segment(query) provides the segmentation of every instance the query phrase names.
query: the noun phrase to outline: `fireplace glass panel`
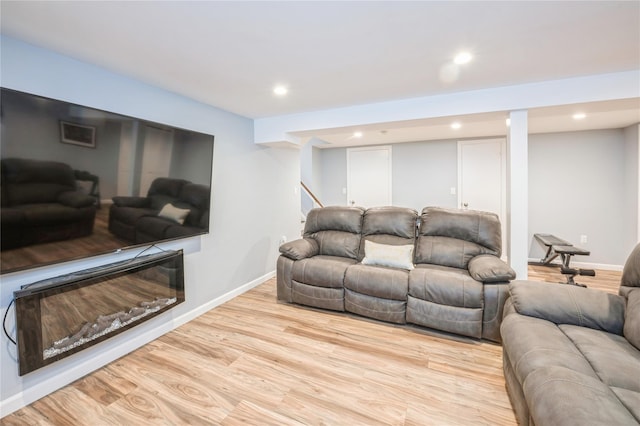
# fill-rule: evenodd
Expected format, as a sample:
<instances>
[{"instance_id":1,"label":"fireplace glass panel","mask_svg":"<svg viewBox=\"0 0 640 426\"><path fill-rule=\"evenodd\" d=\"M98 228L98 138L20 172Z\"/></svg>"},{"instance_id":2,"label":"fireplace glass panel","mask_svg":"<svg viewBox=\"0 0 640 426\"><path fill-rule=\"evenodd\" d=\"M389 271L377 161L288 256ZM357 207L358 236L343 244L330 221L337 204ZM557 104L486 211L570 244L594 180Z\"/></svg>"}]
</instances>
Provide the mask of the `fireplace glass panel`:
<instances>
[{"instance_id":1,"label":"fireplace glass panel","mask_svg":"<svg viewBox=\"0 0 640 426\"><path fill-rule=\"evenodd\" d=\"M27 286L15 294L16 304L20 374L24 374L82 350L143 322L171 308L184 301L184 289L182 251L146 256L64 276Z\"/></svg>"}]
</instances>

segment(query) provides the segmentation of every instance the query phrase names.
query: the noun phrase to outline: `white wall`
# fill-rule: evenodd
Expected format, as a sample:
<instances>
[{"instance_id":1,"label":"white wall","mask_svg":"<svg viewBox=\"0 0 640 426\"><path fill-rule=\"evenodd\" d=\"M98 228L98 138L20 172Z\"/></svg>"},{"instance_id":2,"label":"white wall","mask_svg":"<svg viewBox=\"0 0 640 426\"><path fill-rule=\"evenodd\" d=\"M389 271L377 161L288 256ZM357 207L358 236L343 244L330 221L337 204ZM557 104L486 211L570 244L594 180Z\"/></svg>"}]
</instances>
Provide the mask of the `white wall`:
<instances>
[{"instance_id":1,"label":"white wall","mask_svg":"<svg viewBox=\"0 0 640 426\"><path fill-rule=\"evenodd\" d=\"M636 242L638 197L638 125L624 130L620 129L529 135L529 163L528 254L531 259L541 259L544 254L533 238L533 233L551 233L568 240L578 246L591 250L590 257L575 257L575 261L616 268L621 266ZM457 140L393 144L393 205L415 208L418 212L425 206L457 207L457 196L450 194L450 187L457 187ZM326 204L346 205L346 196L342 194L342 188L346 186L346 148L328 148L320 150L321 191ZM580 235L587 235L588 243L580 244Z\"/></svg>"},{"instance_id":2,"label":"white wall","mask_svg":"<svg viewBox=\"0 0 640 426\"><path fill-rule=\"evenodd\" d=\"M0 338L0 414L5 415L35 400L140 346L221 302L272 275L275 268L279 238L284 235L291 239L299 235L300 200L293 189L299 182L299 151L262 147L254 143L252 120L161 90L157 88L7 37L2 37L1 85L5 87L215 135L211 230L209 234L162 245L166 248L182 248L186 249L185 264L186 302L172 310L98 345L22 377L17 376L16 349L3 334ZM137 251L118 254L0 276L2 314L7 307L14 291L22 285L41 279L133 256ZM13 329L13 311L9 311L9 328Z\"/></svg>"},{"instance_id":3,"label":"white wall","mask_svg":"<svg viewBox=\"0 0 640 426\"><path fill-rule=\"evenodd\" d=\"M457 140L452 140L434 141L393 144L392 169L392 205L412 208L419 212L426 206L457 207L457 195L450 194L451 187L457 187ZM347 184L346 161L346 148L327 148L320 150L321 184L321 190L325 201L330 204L346 205L346 195L342 194L342 188L346 188Z\"/></svg>"},{"instance_id":4,"label":"white wall","mask_svg":"<svg viewBox=\"0 0 640 426\"><path fill-rule=\"evenodd\" d=\"M333 149L323 149L319 150L320 164L320 193L323 195L321 200L325 206L334 205L338 205L347 206L347 196L342 189L347 187L347 171L346 148L335 148Z\"/></svg>"},{"instance_id":5,"label":"white wall","mask_svg":"<svg viewBox=\"0 0 640 426\"><path fill-rule=\"evenodd\" d=\"M529 139L529 206L530 258L543 258L543 251L533 239L533 233L550 233L591 251L590 257L575 257L574 261L611 265L622 265L634 244L635 220L630 217L627 205L627 181L624 138L622 129L615 129L549 134L531 135ZM581 243L580 235L587 235L588 243Z\"/></svg>"},{"instance_id":6,"label":"white wall","mask_svg":"<svg viewBox=\"0 0 640 426\"><path fill-rule=\"evenodd\" d=\"M640 239L640 222L639 224L640 203L640 124L635 124L624 129L625 145L625 155L624 153L625 162L626 204L624 208L626 215L625 221L629 221L630 225L628 232L631 239L632 237L635 245Z\"/></svg>"}]
</instances>

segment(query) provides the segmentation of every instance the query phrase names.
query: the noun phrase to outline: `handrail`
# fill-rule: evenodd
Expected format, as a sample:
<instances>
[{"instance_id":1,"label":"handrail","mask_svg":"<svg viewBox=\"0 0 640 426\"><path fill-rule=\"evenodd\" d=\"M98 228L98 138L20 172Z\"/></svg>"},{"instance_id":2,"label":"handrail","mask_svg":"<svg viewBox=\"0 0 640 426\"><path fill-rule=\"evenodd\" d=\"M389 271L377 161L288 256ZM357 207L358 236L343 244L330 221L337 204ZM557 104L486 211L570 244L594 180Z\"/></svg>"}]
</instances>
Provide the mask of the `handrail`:
<instances>
[{"instance_id":1,"label":"handrail","mask_svg":"<svg viewBox=\"0 0 640 426\"><path fill-rule=\"evenodd\" d=\"M319 207L324 207L322 203L319 200L313 193L304 183L305 182L300 181L300 183L302 187L308 195L312 198L315 203L319 205Z\"/></svg>"}]
</instances>

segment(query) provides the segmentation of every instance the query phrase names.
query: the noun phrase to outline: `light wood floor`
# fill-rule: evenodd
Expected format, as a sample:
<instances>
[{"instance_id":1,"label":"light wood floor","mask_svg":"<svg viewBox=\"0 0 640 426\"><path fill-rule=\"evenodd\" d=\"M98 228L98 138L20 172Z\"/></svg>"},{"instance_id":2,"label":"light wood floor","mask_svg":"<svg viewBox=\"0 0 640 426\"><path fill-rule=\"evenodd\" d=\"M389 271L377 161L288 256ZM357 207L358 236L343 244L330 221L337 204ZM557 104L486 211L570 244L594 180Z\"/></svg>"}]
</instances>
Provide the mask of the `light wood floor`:
<instances>
[{"instance_id":1,"label":"light wood floor","mask_svg":"<svg viewBox=\"0 0 640 426\"><path fill-rule=\"evenodd\" d=\"M2 425L161 425L243 424L264 425L515 425L516 421L505 390L500 346L409 327L400 327L353 316L276 303L275 281L273 279L216 308L134 352L2 419ZM616 292L621 273L598 271L598 277L580 280L594 287ZM564 281L560 273L551 268L531 267L531 278L550 281Z\"/></svg>"}]
</instances>

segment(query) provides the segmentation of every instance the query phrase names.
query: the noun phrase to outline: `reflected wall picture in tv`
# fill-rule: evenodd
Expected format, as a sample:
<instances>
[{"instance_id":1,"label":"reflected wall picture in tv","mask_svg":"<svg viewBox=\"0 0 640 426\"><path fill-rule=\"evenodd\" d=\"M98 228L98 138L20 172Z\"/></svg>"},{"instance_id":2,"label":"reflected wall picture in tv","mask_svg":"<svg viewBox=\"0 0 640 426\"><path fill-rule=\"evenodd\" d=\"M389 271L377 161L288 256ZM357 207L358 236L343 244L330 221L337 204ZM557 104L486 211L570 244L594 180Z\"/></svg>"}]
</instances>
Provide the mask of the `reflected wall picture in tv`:
<instances>
[{"instance_id":1,"label":"reflected wall picture in tv","mask_svg":"<svg viewBox=\"0 0 640 426\"><path fill-rule=\"evenodd\" d=\"M0 136L1 209L0 214L0 273L4 273L111 252L121 249L208 233L209 229L214 136L191 130L183 129L8 89L1 87L0 100L1 131Z\"/></svg>"}]
</instances>

